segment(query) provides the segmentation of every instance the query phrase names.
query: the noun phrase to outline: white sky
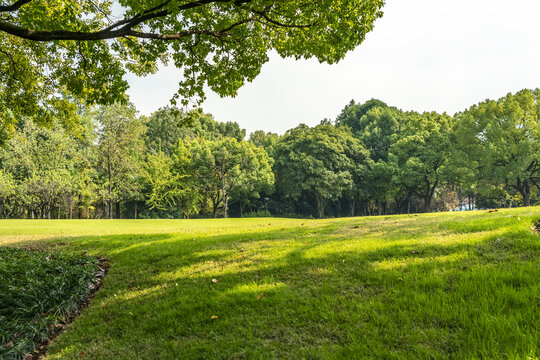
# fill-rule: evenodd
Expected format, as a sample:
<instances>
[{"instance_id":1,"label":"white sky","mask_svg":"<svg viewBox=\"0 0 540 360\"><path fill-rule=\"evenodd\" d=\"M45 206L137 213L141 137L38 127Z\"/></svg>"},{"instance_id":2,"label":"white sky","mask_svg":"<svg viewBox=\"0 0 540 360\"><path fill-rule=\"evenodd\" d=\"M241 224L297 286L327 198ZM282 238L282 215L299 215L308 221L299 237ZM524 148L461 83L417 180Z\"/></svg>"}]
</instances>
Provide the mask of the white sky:
<instances>
[{"instance_id":1,"label":"white sky","mask_svg":"<svg viewBox=\"0 0 540 360\"><path fill-rule=\"evenodd\" d=\"M257 78L242 88L236 98L222 98L208 91L203 110L212 113L217 121L236 121L249 132L259 129L281 133L301 123L316 125L324 118L334 119L352 98L361 103L375 97L391 105L407 110L445 112L453 114L488 98L495 99L524 88L540 88L540 0L387 0L383 17L376 22L374 30L367 35L366 41L339 63L333 65L319 64L317 60L297 61L272 54ZM148 115L162 106L168 105L181 77L181 71L169 66L146 78L129 77L131 99L142 114Z\"/></svg>"}]
</instances>

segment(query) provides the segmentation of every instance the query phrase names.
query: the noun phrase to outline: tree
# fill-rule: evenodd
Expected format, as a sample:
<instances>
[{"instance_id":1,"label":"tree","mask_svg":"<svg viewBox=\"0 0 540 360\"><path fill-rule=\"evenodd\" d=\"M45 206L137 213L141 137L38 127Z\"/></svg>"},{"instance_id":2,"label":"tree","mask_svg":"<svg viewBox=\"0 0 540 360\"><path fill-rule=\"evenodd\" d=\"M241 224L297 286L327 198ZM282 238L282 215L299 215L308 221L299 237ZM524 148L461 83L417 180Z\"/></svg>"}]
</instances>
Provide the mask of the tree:
<instances>
[{"instance_id":1,"label":"tree","mask_svg":"<svg viewBox=\"0 0 540 360\"><path fill-rule=\"evenodd\" d=\"M6 219L10 217L13 213L15 209L16 205L16 185L15 181L10 173L5 171L4 169L0 169L0 218Z\"/></svg>"},{"instance_id":2,"label":"tree","mask_svg":"<svg viewBox=\"0 0 540 360\"><path fill-rule=\"evenodd\" d=\"M172 207L180 207L185 217L188 218L194 212L198 211L199 195L190 179L190 175L185 173L177 172L175 168L174 160L161 152L156 155L148 154L145 166L145 180L147 185L146 194L146 202L150 209L155 209L166 210Z\"/></svg>"},{"instance_id":3,"label":"tree","mask_svg":"<svg viewBox=\"0 0 540 360\"><path fill-rule=\"evenodd\" d=\"M280 136L271 132L265 132L261 130L257 130L250 134L249 138L249 142L253 143L256 146L265 149L268 154L272 156L276 144Z\"/></svg>"},{"instance_id":4,"label":"tree","mask_svg":"<svg viewBox=\"0 0 540 360\"><path fill-rule=\"evenodd\" d=\"M368 155L358 140L354 138L348 130L324 123L313 128L302 125L287 132L278 142L275 149L275 161L276 183L279 191L294 199L298 199L304 192L310 194L316 202L318 217L324 217L326 205L331 200L337 200L346 191L354 188L354 176L358 166L366 165Z\"/></svg>"},{"instance_id":5,"label":"tree","mask_svg":"<svg viewBox=\"0 0 540 360\"><path fill-rule=\"evenodd\" d=\"M450 135L453 125L453 119L446 114L428 113L420 114L412 112L408 113L399 138L392 146L390 151L396 158L399 174L398 182L408 191L414 190L419 197L424 200L424 211L431 212L431 203L436 190L443 180L443 170L451 151ZM410 201L410 196L406 201Z\"/></svg>"},{"instance_id":6,"label":"tree","mask_svg":"<svg viewBox=\"0 0 540 360\"><path fill-rule=\"evenodd\" d=\"M16 184L16 194L18 201L23 208L27 210L29 216L33 215L42 218L50 218L53 210L57 210L57 215L60 216L60 209L64 195L72 191L72 177L75 164L75 160L78 149L74 140L66 134L60 124L55 122L50 129L37 126L34 122L27 120L22 125L22 129L16 132L15 136L11 138L1 152L0 156L3 169Z\"/></svg>"},{"instance_id":7,"label":"tree","mask_svg":"<svg viewBox=\"0 0 540 360\"><path fill-rule=\"evenodd\" d=\"M113 105L100 107L95 114L95 120L98 124L99 160L99 168L104 177L103 184L105 188L103 195L105 199L109 218L113 218L112 203L116 202L116 217L120 218L120 200L135 200L139 197L138 193L141 185L141 159L145 149L143 137L145 129L142 123L137 119L135 107L131 104L125 105Z\"/></svg>"},{"instance_id":8,"label":"tree","mask_svg":"<svg viewBox=\"0 0 540 360\"><path fill-rule=\"evenodd\" d=\"M211 0L189 1L156 0L152 1L124 0L119 3L107 0L61 1L13 0L11 4L1 3L0 8L0 82L5 85L0 92L1 125L6 128L14 123L13 113L30 115L39 112L48 113L57 108L61 92L84 100L90 104L109 104L126 101L125 91L128 86L124 76L128 70L138 75L146 75L156 71L159 63L172 63L185 73L173 102L180 97L185 105L192 98L203 99L205 85L221 96L234 95L245 82L253 80L259 73L263 64L268 61L268 52L274 50L283 57L309 58L314 56L322 62L335 63L360 44L382 13L383 0L321 0L305 2L290 0Z\"/></svg>"},{"instance_id":9,"label":"tree","mask_svg":"<svg viewBox=\"0 0 540 360\"><path fill-rule=\"evenodd\" d=\"M532 190L535 187L540 190L540 89L535 90L523 90L515 94L510 94L496 101L488 100L472 107L466 111L457 115L458 121L458 127L461 135L458 139L459 143L468 146L471 165L476 165L476 170L480 181L492 188L502 184L509 190L515 190L521 195L524 206L530 206Z\"/></svg>"},{"instance_id":10,"label":"tree","mask_svg":"<svg viewBox=\"0 0 540 360\"><path fill-rule=\"evenodd\" d=\"M345 108L335 121L338 127L346 126L352 129L354 134L368 151L373 162L369 167L364 185L357 192L357 198L364 201L365 211L371 213L375 208L380 215L386 212L387 204L396 194L393 181L396 170L395 164L389 158L389 150L398 137L401 125L405 117L403 112L388 106L380 100L372 99L363 104L355 104L353 100Z\"/></svg>"},{"instance_id":11,"label":"tree","mask_svg":"<svg viewBox=\"0 0 540 360\"><path fill-rule=\"evenodd\" d=\"M179 139L183 137L188 130L186 128L190 123L189 117L176 107L164 107L151 114L145 123L147 129L145 139L147 148L151 153L156 154L162 152L167 155L171 155Z\"/></svg>"},{"instance_id":12,"label":"tree","mask_svg":"<svg viewBox=\"0 0 540 360\"><path fill-rule=\"evenodd\" d=\"M266 190L273 185L274 179L269 158L264 149L260 149L245 141L238 141L233 138L225 138L221 140L215 141L200 139L190 142L189 147L192 156L191 171L194 175L201 192L211 201L213 215L216 217L219 205L223 205L223 215L227 218L230 197L257 197L260 191Z\"/></svg>"},{"instance_id":13,"label":"tree","mask_svg":"<svg viewBox=\"0 0 540 360\"><path fill-rule=\"evenodd\" d=\"M380 100L376 99L372 99L362 104L358 104L353 100L347 105L345 107L336 119L336 125L341 126L346 126L350 127L354 134L358 134L362 133L366 125L369 124L369 121L362 121L363 116L367 114L371 110L375 108L385 108L389 107L385 103Z\"/></svg>"}]
</instances>

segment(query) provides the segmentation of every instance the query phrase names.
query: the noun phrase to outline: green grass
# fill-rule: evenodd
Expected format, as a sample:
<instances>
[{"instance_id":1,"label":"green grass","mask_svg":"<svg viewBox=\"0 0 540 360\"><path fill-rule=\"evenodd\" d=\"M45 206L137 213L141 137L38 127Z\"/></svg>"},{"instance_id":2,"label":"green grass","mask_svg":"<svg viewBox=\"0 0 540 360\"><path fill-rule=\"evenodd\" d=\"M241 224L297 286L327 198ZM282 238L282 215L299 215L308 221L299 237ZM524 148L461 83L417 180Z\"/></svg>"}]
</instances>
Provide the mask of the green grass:
<instances>
[{"instance_id":1,"label":"green grass","mask_svg":"<svg viewBox=\"0 0 540 360\"><path fill-rule=\"evenodd\" d=\"M91 292L91 286L96 283L94 275L97 269L97 260L87 256L78 256L30 251L19 249L0 247L0 359L22 359L25 354L32 353L38 348L39 344L46 341L50 335L55 333L60 323L75 314Z\"/></svg>"},{"instance_id":2,"label":"green grass","mask_svg":"<svg viewBox=\"0 0 540 360\"><path fill-rule=\"evenodd\" d=\"M272 219L98 221L0 221L0 244L38 248L75 254L83 253L108 258L111 266L103 286L89 307L51 344L48 359L281 359L298 358L315 359L372 358L393 359L538 359L540 353L540 236L532 231L533 223L540 218L540 207L499 211L495 213L477 212L323 220Z\"/></svg>"}]
</instances>

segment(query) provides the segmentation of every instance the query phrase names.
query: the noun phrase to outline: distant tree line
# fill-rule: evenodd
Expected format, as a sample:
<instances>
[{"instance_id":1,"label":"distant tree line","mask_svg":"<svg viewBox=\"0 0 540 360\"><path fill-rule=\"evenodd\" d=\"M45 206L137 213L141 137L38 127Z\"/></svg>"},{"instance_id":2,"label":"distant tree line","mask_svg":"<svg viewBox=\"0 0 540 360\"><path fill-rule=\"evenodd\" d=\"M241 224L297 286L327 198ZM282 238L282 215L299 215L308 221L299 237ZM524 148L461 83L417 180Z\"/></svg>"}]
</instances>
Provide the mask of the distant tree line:
<instances>
[{"instance_id":1,"label":"distant tree line","mask_svg":"<svg viewBox=\"0 0 540 360\"><path fill-rule=\"evenodd\" d=\"M246 132L235 122L221 123L199 110L185 112L173 107L162 108L148 117L138 115L132 103L89 108L73 102L78 108L76 121L63 119L61 112L50 126L41 126L35 118L19 117L15 131L0 150L0 217L5 218L177 218L275 215L309 217L375 215L480 208L527 206L540 203L540 89L520 91L497 100L487 100L453 116L431 112L406 112L374 99L360 105L351 100L335 121L325 120L315 127L300 125L281 135L256 131L246 139Z\"/></svg>"}]
</instances>

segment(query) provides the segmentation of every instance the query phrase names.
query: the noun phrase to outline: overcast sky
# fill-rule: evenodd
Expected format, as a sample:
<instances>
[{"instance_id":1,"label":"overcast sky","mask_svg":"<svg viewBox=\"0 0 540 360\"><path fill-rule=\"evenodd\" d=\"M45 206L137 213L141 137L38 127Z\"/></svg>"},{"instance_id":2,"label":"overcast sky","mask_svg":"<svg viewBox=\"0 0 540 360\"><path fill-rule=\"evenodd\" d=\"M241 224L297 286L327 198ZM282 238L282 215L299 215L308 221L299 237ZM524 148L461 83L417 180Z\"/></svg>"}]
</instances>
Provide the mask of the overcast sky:
<instances>
[{"instance_id":1,"label":"overcast sky","mask_svg":"<svg viewBox=\"0 0 540 360\"><path fill-rule=\"evenodd\" d=\"M348 54L344 60L334 65L319 64L317 60L297 61L272 54L257 78L242 88L236 98L222 98L210 92L203 106L204 111L212 113L217 121L235 121L250 132L258 129L281 133L301 123L316 125L324 118L334 119L351 99L361 103L375 97L393 106L406 110L447 112L453 114L488 98L495 99L524 88L540 88L540 0L387 0L383 17L376 22L375 28L358 48ZM169 66L146 78L128 77L131 87L129 94L140 113L147 115L167 104L177 88L181 75L179 70Z\"/></svg>"}]
</instances>

